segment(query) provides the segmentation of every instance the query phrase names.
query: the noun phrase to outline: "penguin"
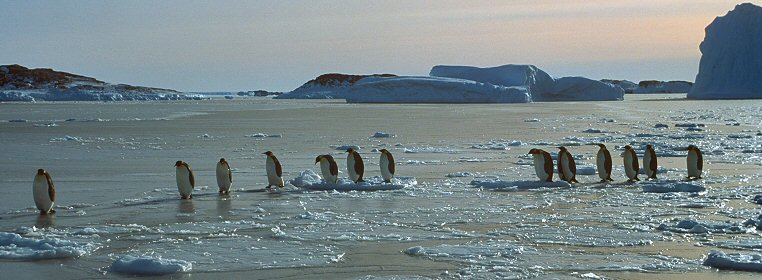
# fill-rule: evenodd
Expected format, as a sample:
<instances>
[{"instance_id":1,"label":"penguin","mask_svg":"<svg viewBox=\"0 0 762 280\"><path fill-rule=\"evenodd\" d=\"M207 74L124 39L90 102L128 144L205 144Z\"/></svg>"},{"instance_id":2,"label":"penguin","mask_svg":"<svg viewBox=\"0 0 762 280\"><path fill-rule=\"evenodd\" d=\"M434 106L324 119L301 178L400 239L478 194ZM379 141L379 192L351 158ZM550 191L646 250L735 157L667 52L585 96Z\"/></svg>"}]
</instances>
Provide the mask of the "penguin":
<instances>
[{"instance_id":1,"label":"penguin","mask_svg":"<svg viewBox=\"0 0 762 280\"><path fill-rule=\"evenodd\" d=\"M533 154L535 172L537 177L542 181L548 182L552 182L553 172L553 162L550 154L542 149L538 149L532 148L528 154Z\"/></svg>"},{"instance_id":2,"label":"penguin","mask_svg":"<svg viewBox=\"0 0 762 280\"><path fill-rule=\"evenodd\" d=\"M40 215L46 215L50 213L55 213L53 207L56 197L56 193L54 185L50 175L43 169L38 169L33 182L33 195L36 206L40 211Z\"/></svg>"},{"instance_id":3,"label":"penguin","mask_svg":"<svg viewBox=\"0 0 762 280\"><path fill-rule=\"evenodd\" d=\"M220 194L227 194L230 192L232 183L232 173L228 162L222 157L217 164L216 169L216 176Z\"/></svg>"},{"instance_id":4,"label":"penguin","mask_svg":"<svg viewBox=\"0 0 762 280\"><path fill-rule=\"evenodd\" d=\"M268 180L268 184L267 189L272 188L272 186L284 187L284 182L282 178L282 168L280 163L278 159L274 155L270 150L262 154L267 155L266 164L266 171Z\"/></svg>"},{"instance_id":5,"label":"penguin","mask_svg":"<svg viewBox=\"0 0 762 280\"><path fill-rule=\"evenodd\" d=\"M600 148L597 154L596 159L598 174L601 179L601 182L614 181L611 179L612 163L612 159L610 153L607 148L604 144L600 143L601 144L597 144Z\"/></svg>"},{"instance_id":6,"label":"penguin","mask_svg":"<svg viewBox=\"0 0 762 280\"><path fill-rule=\"evenodd\" d=\"M688 179L701 179L701 176L703 168L703 159L702 152L694 145L689 145L687 149L688 149L687 161Z\"/></svg>"},{"instance_id":7,"label":"penguin","mask_svg":"<svg viewBox=\"0 0 762 280\"><path fill-rule=\"evenodd\" d=\"M350 180L356 183L364 182L363 178L364 170L364 164L362 158L358 152L351 148L350 148L345 151L348 153L347 162L347 168Z\"/></svg>"},{"instance_id":8,"label":"penguin","mask_svg":"<svg viewBox=\"0 0 762 280\"><path fill-rule=\"evenodd\" d=\"M331 155L320 155L316 157L315 164L320 163L321 172L326 182L336 184L338 181L338 166L334 159Z\"/></svg>"},{"instance_id":9,"label":"penguin","mask_svg":"<svg viewBox=\"0 0 762 280\"><path fill-rule=\"evenodd\" d=\"M560 179L572 183L579 183L576 179L576 165L573 157L564 146L559 147L558 162L558 171Z\"/></svg>"},{"instance_id":10,"label":"penguin","mask_svg":"<svg viewBox=\"0 0 762 280\"><path fill-rule=\"evenodd\" d=\"M625 149L624 154L624 167L626 175L628 178L628 182L639 181L637 177L639 172L639 167L637 155L631 146L627 145L623 148Z\"/></svg>"},{"instance_id":11,"label":"penguin","mask_svg":"<svg viewBox=\"0 0 762 280\"><path fill-rule=\"evenodd\" d=\"M192 199L192 192L195 187L195 181L193 173L191 167L186 163L182 161L177 161L175 165L176 169L176 181L178 189L182 199Z\"/></svg>"},{"instance_id":12,"label":"penguin","mask_svg":"<svg viewBox=\"0 0 762 280\"><path fill-rule=\"evenodd\" d=\"M383 179L385 183L391 183L391 180L394 176L395 172L395 163L393 155L386 149L382 149L378 151L381 153L380 158L380 162L379 162L381 174Z\"/></svg>"},{"instance_id":13,"label":"penguin","mask_svg":"<svg viewBox=\"0 0 762 280\"><path fill-rule=\"evenodd\" d=\"M657 172L657 167L658 167L656 154L654 149L651 144L646 145L646 150L643 157L643 166L648 179L654 180L658 178L656 176Z\"/></svg>"}]
</instances>

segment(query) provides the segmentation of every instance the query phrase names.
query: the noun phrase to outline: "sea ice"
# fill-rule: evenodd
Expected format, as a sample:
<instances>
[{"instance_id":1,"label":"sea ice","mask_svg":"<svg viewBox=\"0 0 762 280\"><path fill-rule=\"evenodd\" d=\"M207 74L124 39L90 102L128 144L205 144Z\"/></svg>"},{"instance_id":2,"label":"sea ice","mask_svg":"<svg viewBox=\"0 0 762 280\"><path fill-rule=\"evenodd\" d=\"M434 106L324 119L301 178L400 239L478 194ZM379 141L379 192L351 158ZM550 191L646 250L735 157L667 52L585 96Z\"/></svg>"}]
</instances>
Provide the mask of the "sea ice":
<instances>
[{"instance_id":1,"label":"sea ice","mask_svg":"<svg viewBox=\"0 0 762 280\"><path fill-rule=\"evenodd\" d=\"M706 188L700 185L685 182L673 181L642 181L637 185L642 186L643 192L652 193L658 193L681 192L702 192L706 190Z\"/></svg>"},{"instance_id":2,"label":"sea ice","mask_svg":"<svg viewBox=\"0 0 762 280\"><path fill-rule=\"evenodd\" d=\"M384 132L378 131L379 132L375 132L374 135L370 136L373 138L391 138L396 137L396 134Z\"/></svg>"},{"instance_id":3,"label":"sea ice","mask_svg":"<svg viewBox=\"0 0 762 280\"><path fill-rule=\"evenodd\" d=\"M495 179L481 179L471 181L470 185L477 187L488 189L502 190L506 191L515 190L523 190L545 188L567 188L572 186L564 181L547 182L543 181L506 181Z\"/></svg>"},{"instance_id":4,"label":"sea ice","mask_svg":"<svg viewBox=\"0 0 762 280\"><path fill-rule=\"evenodd\" d=\"M126 255L115 260L111 265L111 270L120 273L142 275L157 275L170 274L180 272L186 272L192 270L192 263L184 260L168 259L157 257L146 256L138 257Z\"/></svg>"},{"instance_id":5,"label":"sea ice","mask_svg":"<svg viewBox=\"0 0 762 280\"><path fill-rule=\"evenodd\" d=\"M720 269L737 270L758 272L762 272L762 255L758 254L745 254L737 253L725 254L724 252L716 250L712 250L704 261L704 265Z\"/></svg>"},{"instance_id":6,"label":"sea ice","mask_svg":"<svg viewBox=\"0 0 762 280\"><path fill-rule=\"evenodd\" d=\"M16 259L29 260L42 259L71 258L78 257L89 254L98 249L100 246L94 243L78 242L55 238L36 239L23 237L15 233L0 232L0 259Z\"/></svg>"}]
</instances>

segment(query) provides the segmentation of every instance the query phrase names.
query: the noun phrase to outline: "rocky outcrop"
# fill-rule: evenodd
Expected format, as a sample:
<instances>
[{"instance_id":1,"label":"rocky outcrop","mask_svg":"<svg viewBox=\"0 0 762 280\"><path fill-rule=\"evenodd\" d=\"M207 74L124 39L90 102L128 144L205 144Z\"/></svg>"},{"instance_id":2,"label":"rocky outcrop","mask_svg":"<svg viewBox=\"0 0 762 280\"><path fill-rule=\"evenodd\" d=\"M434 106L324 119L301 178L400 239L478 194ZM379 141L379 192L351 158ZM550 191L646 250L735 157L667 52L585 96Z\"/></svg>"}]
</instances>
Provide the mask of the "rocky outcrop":
<instances>
[{"instance_id":1,"label":"rocky outcrop","mask_svg":"<svg viewBox=\"0 0 762 280\"><path fill-rule=\"evenodd\" d=\"M206 98L200 95L186 95L174 90L158 88L135 86L124 84L111 84L93 78L45 68L30 69L20 65L0 65L0 101L115 101L138 100L183 100L192 99L196 100Z\"/></svg>"}]
</instances>

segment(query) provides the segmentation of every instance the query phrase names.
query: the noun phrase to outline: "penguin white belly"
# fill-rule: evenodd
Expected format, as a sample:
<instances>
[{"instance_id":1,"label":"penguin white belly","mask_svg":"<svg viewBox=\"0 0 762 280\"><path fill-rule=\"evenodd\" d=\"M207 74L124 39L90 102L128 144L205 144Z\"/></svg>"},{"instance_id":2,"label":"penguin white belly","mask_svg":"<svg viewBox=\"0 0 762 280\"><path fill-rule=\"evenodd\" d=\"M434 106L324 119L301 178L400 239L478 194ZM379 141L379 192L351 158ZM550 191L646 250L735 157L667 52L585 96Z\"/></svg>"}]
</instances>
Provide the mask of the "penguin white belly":
<instances>
[{"instance_id":1,"label":"penguin white belly","mask_svg":"<svg viewBox=\"0 0 762 280\"><path fill-rule=\"evenodd\" d=\"M181 196L185 197L189 197L192 193L193 187L190 182L190 176L188 170L185 168L176 168L176 179L178 190Z\"/></svg>"},{"instance_id":2,"label":"penguin white belly","mask_svg":"<svg viewBox=\"0 0 762 280\"><path fill-rule=\"evenodd\" d=\"M389 170L389 166L390 162L387 156L383 154L380 158L380 167L382 178L386 181L390 181L394 176L394 174Z\"/></svg>"},{"instance_id":3,"label":"penguin white belly","mask_svg":"<svg viewBox=\"0 0 762 280\"><path fill-rule=\"evenodd\" d=\"M645 169L645 173L649 178L653 176L654 174L654 170L651 170L650 165L651 167L651 156L649 152L647 150L643 157L643 168Z\"/></svg>"},{"instance_id":4,"label":"penguin white belly","mask_svg":"<svg viewBox=\"0 0 762 280\"><path fill-rule=\"evenodd\" d=\"M545 170L545 160L543 155L541 154L535 154L533 155L534 163L534 167L536 174L536 175L541 181L545 181L548 177L548 175Z\"/></svg>"},{"instance_id":5,"label":"penguin white belly","mask_svg":"<svg viewBox=\"0 0 762 280\"><path fill-rule=\"evenodd\" d=\"M230 189L232 184L229 172L229 170L225 165L217 163L216 173L217 183L220 191L228 192Z\"/></svg>"},{"instance_id":6,"label":"penguin white belly","mask_svg":"<svg viewBox=\"0 0 762 280\"><path fill-rule=\"evenodd\" d=\"M354 182L358 180L359 178L358 174L355 171L355 161L353 155L350 154L347 159L347 169L349 177L350 180Z\"/></svg>"},{"instance_id":7,"label":"penguin white belly","mask_svg":"<svg viewBox=\"0 0 762 280\"><path fill-rule=\"evenodd\" d=\"M697 178L701 176L701 172L698 168L698 157L696 153L692 151L689 151L687 158L688 177L693 177Z\"/></svg>"},{"instance_id":8,"label":"penguin white belly","mask_svg":"<svg viewBox=\"0 0 762 280\"><path fill-rule=\"evenodd\" d=\"M339 176L335 176L331 174L330 169L330 164L326 159L325 161L324 159L320 161L320 164L321 172L326 182L335 183L337 182Z\"/></svg>"},{"instance_id":9,"label":"penguin white belly","mask_svg":"<svg viewBox=\"0 0 762 280\"><path fill-rule=\"evenodd\" d=\"M33 185L33 190L34 200L37 208L42 211L49 212L52 208L54 203L51 199L48 191L48 187L47 178L44 176L36 176Z\"/></svg>"},{"instance_id":10,"label":"penguin white belly","mask_svg":"<svg viewBox=\"0 0 762 280\"><path fill-rule=\"evenodd\" d=\"M564 176L568 179L566 180L571 180L571 178L575 177L570 168L570 161L569 157L565 154L564 154L558 159L562 161L562 166L563 166L562 170L564 174Z\"/></svg>"},{"instance_id":11,"label":"penguin white belly","mask_svg":"<svg viewBox=\"0 0 762 280\"><path fill-rule=\"evenodd\" d=\"M626 151L624 155L624 164L626 175L629 179L633 179L637 176L637 172L635 171L632 163L633 159L631 153Z\"/></svg>"},{"instance_id":12,"label":"penguin white belly","mask_svg":"<svg viewBox=\"0 0 762 280\"><path fill-rule=\"evenodd\" d=\"M270 158L268 157L266 161L266 170L267 174L268 182L269 185L278 186L284 186L284 184L283 179L279 176L277 174L276 167L274 161Z\"/></svg>"},{"instance_id":13,"label":"penguin white belly","mask_svg":"<svg viewBox=\"0 0 762 280\"><path fill-rule=\"evenodd\" d=\"M607 180L607 179L610 175L607 171L605 165L605 154L601 151L599 151L596 158L596 161L599 179L600 178L603 180Z\"/></svg>"}]
</instances>

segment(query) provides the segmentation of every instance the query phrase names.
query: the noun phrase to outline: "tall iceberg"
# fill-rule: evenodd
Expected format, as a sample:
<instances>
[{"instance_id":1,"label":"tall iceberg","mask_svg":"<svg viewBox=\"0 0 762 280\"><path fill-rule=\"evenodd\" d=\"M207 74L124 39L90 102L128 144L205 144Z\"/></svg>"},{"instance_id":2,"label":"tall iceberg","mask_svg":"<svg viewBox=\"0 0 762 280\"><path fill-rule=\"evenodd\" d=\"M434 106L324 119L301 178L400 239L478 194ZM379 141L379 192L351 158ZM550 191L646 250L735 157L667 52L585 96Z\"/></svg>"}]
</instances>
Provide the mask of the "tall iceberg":
<instances>
[{"instance_id":1,"label":"tall iceberg","mask_svg":"<svg viewBox=\"0 0 762 280\"><path fill-rule=\"evenodd\" d=\"M762 98L762 7L749 3L738 5L724 16L717 17L713 22L706 27L704 41L699 45L702 55L696 81L686 97L696 99L739 99Z\"/></svg>"}]
</instances>

